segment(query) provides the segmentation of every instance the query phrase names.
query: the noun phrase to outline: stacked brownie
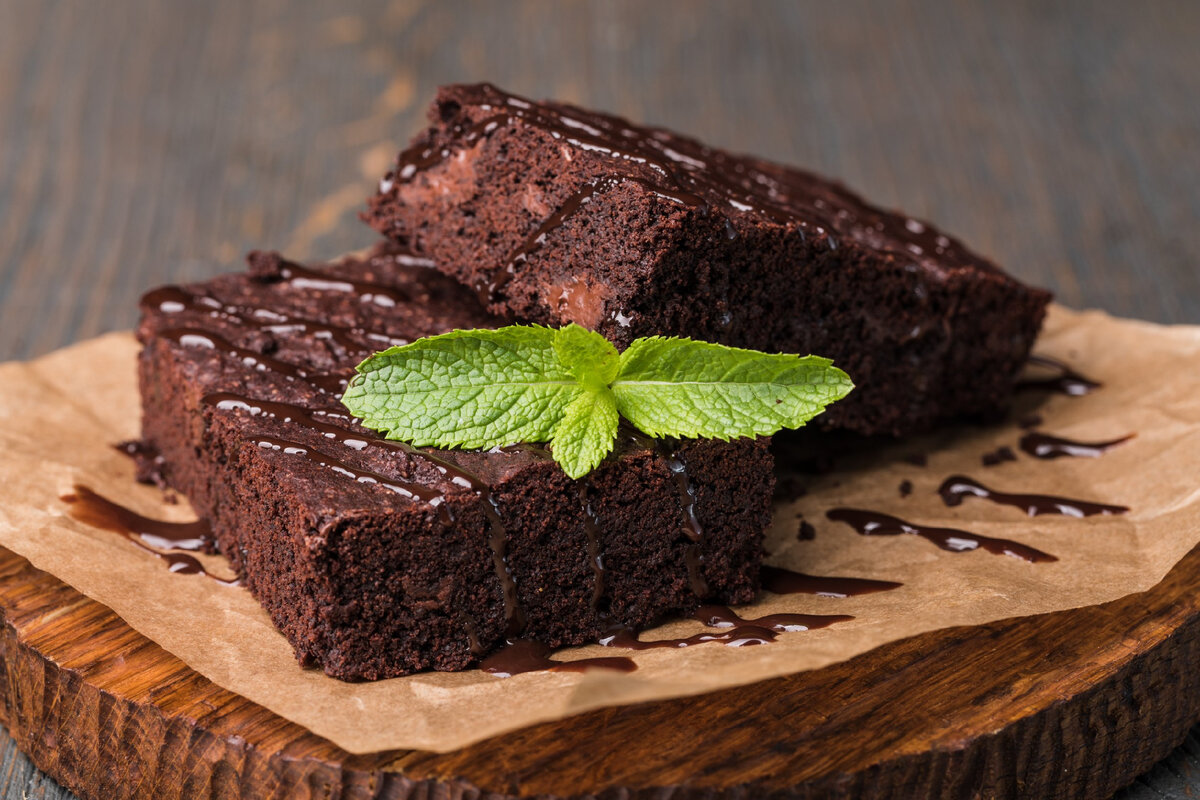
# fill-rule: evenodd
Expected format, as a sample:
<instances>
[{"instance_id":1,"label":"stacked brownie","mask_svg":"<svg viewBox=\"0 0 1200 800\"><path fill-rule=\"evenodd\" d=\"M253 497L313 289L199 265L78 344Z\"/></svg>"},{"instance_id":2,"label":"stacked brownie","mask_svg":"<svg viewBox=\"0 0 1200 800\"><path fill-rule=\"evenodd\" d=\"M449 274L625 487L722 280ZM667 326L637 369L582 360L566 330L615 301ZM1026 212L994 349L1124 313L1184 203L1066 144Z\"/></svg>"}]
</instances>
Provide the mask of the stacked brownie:
<instances>
[{"instance_id":1,"label":"stacked brownie","mask_svg":"<svg viewBox=\"0 0 1200 800\"><path fill-rule=\"evenodd\" d=\"M363 255L309 268L270 253L251 253L248 271L195 285L162 287L143 298L140 370L145 444L159 454L163 480L187 495L230 561L305 662L344 679L377 679L429 669L462 670L515 637L534 638L553 646L591 642L612 626L643 626L706 601L744 603L755 596L774 479L765 440L661 442L623 432L613 455L583 480L570 480L536 442L478 452L424 450L383 439L351 419L339 399L354 366L376 350L449 330L525 322L585 324L624 346L641 334L683 334L742 346L832 356L859 384L855 394L825 415L830 425L871 433L916 430L948 416L991 413L1002 405L1041 321L1046 294L1023 287L959 244L924 225L874 209L834 184L798 171L715 151L683 137L555 104L536 105L484 85L443 89L433 110L434 125L402 157L370 203L369 220L392 240Z\"/></svg>"},{"instance_id":2,"label":"stacked brownie","mask_svg":"<svg viewBox=\"0 0 1200 800\"><path fill-rule=\"evenodd\" d=\"M952 238L923 222L875 208L834 182L796 169L716 150L684 136L558 103L534 103L486 85L444 87L430 112L432 126L404 151L371 200L366 220L381 233L432 258L438 268L475 289L491 311L553 326L573 322L598 330L621 347L640 336L669 333L755 349L827 356L855 380L856 390L817 419L818 424L870 434L905 434L953 417L994 415L1004 407L1041 323L1049 294L1020 284Z\"/></svg>"}]
</instances>

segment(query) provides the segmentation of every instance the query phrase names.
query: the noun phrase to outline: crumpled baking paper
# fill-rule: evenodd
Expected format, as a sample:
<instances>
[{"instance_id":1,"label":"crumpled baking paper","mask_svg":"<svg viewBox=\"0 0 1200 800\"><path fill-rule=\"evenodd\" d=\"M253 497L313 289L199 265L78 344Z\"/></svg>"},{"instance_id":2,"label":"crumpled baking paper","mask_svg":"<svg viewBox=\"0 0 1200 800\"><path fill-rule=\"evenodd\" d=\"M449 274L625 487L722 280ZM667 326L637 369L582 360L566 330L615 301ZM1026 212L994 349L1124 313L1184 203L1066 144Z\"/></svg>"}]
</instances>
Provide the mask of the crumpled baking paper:
<instances>
[{"instance_id":1,"label":"crumpled baking paper","mask_svg":"<svg viewBox=\"0 0 1200 800\"><path fill-rule=\"evenodd\" d=\"M1011 422L988 427L956 427L919 440L885 443L820 475L787 476L788 452L781 452L781 479L806 491L797 500L779 499L767 541L768 562L810 573L900 581L900 589L851 598L767 594L740 613L746 617L784 611L854 615L853 620L815 631L785 633L768 646L732 647L717 643L633 653L595 646L563 651L557 658L628 654L637 662L637 671L537 672L502 678L476 671L422 674L374 683L345 683L297 666L290 647L247 591L198 576L176 574L116 534L75 521L60 498L77 483L150 516L184 521L192 514L186 503L165 503L161 491L134 483L132 462L111 445L139 434L139 402L135 380L136 343L128 333L112 334L64 349L32 362L0 364L0 543L114 611L140 632L212 680L356 754L404 748L446 752L532 724L602 707L710 692L839 662L888 642L932 630L1102 603L1153 587L1200 539L1200 327L1167 327L1054 307L1034 352L1062 360L1105 386L1082 397L1024 391ZM824 515L835 506L869 509L916 522L1017 540L1057 556L1057 562L1032 564L982 551L951 553L915 536L863 536ZM1053 494L1130 506L1127 514L1089 517L1037 516L973 497L948 508L935 491L949 474L966 474L997 490ZM1016 417L1034 410L1043 417L1041 431L1084 440L1104 440L1135 433L1136 437L1099 458L1019 459L984 468L981 456L1020 439ZM678 621L644 634L648 639L687 635L703 629L696 621ZM801 516L817 530L813 540L797 538ZM216 573L226 568L219 557L204 557ZM918 453L927 457L924 467L909 462ZM913 484L908 497L898 489L905 480Z\"/></svg>"}]
</instances>

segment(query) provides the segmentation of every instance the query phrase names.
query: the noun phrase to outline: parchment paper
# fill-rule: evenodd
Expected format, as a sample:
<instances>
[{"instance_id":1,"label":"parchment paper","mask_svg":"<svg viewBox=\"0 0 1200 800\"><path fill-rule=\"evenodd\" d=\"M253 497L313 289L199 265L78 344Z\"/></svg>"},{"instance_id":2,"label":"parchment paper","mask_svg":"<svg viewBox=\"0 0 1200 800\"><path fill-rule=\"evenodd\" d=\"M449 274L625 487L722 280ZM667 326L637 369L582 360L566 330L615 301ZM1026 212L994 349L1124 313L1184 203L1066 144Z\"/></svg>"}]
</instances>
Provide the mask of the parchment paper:
<instances>
[{"instance_id":1,"label":"parchment paper","mask_svg":"<svg viewBox=\"0 0 1200 800\"><path fill-rule=\"evenodd\" d=\"M71 520L59 497L78 482L153 517L187 519L187 504L166 505L159 490L133 484L131 463L111 445L139 434L139 405L134 376L135 343L128 334L109 334L28 363L0 364L0 543L110 608L135 628L208 678L355 753L404 748L446 751L531 724L605 706L702 693L823 666L920 632L1101 603L1153 587L1200 539L1200 328L1159 326L1054 308L1035 352L1064 360L1106 386L1085 397L1022 395L1025 405L1038 400L1046 432L1088 440L1138 435L1102 457L1040 461L1026 456L992 468L981 467L981 454L1019 439L1017 424L957 429L924 440L895 444L867 461L807 481L807 494L793 502L779 502L767 544L770 562L811 573L901 581L899 590L847 599L768 595L744 613L791 611L855 615L855 620L822 630L784 634L771 645L737 648L716 644L633 653L637 672L531 673L505 679L482 673L426 674L368 684L347 684L296 666L291 649L245 589L225 587L203 577L169 574L162 563L115 535ZM823 515L836 505L872 509L910 520L1021 541L1058 556L1056 563L1033 564L984 552L950 553L914 536L864 537ZM1019 510L972 498L950 509L935 494L941 480L961 472L999 490L1050 493L1131 506L1128 515L1084 518L1027 517ZM643 635L656 638L698 632L700 623L684 620ZM626 653L594 646L564 652L559 658ZM798 513L817 527L815 540L797 540ZM902 458L917 451L928 455L927 467L917 467ZM903 499L897 487L905 478L915 484L912 495Z\"/></svg>"}]
</instances>

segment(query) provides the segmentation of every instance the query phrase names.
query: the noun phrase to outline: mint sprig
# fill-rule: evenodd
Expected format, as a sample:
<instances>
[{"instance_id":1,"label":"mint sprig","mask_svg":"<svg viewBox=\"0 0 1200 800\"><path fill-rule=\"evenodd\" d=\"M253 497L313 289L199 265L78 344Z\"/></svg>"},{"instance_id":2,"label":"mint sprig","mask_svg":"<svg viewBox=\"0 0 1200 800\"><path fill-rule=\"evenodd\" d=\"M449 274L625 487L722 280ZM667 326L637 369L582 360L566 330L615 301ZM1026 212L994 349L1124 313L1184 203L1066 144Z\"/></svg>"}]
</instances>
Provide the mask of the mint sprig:
<instances>
[{"instance_id":1,"label":"mint sprig","mask_svg":"<svg viewBox=\"0 0 1200 800\"><path fill-rule=\"evenodd\" d=\"M361 362L342 399L347 408L368 427L417 446L483 448L526 442L549 442L552 454L570 478L580 478L595 468L612 449L621 416L649 436L728 439L772 434L783 428L800 427L854 388L848 376L823 357L762 353L683 338L655 337L636 339L623 354L602 336L573 324L561 329L515 325L492 330L458 330L385 350Z\"/></svg>"}]
</instances>

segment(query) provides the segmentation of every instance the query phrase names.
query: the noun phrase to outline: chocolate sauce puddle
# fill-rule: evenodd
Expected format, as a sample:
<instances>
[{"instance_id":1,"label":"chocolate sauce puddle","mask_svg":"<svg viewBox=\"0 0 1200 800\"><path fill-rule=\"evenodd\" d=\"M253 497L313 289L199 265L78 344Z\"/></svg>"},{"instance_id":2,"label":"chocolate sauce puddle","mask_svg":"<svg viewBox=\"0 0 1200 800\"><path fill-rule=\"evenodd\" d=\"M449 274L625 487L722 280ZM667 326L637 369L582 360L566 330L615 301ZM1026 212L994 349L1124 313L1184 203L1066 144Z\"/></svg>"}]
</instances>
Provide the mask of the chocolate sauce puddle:
<instances>
[{"instance_id":1,"label":"chocolate sauce puddle","mask_svg":"<svg viewBox=\"0 0 1200 800\"><path fill-rule=\"evenodd\" d=\"M942 484L938 491L947 506L959 506L966 497L977 497L999 504L1020 508L1031 517L1049 514L1077 517L1120 514L1129 511L1129 507L1048 495L1009 493L995 491L966 476L957 475L949 478Z\"/></svg>"},{"instance_id":2,"label":"chocolate sauce puddle","mask_svg":"<svg viewBox=\"0 0 1200 800\"><path fill-rule=\"evenodd\" d=\"M1031 355L1027 363L1053 370L1058 374L1047 378L1021 380L1016 386L1016 390L1041 390L1055 392L1073 396L1083 396L1101 387L1103 385L1080 374L1064 363L1047 357Z\"/></svg>"},{"instance_id":3,"label":"chocolate sauce puddle","mask_svg":"<svg viewBox=\"0 0 1200 800\"><path fill-rule=\"evenodd\" d=\"M551 660L552 648L540 642L526 639L518 639L482 660L479 666L480 670L502 677L537 671L566 672L583 672L593 669L605 669L628 673L637 669L636 663L627 657L597 657L566 661Z\"/></svg>"},{"instance_id":4,"label":"chocolate sauce puddle","mask_svg":"<svg viewBox=\"0 0 1200 800\"><path fill-rule=\"evenodd\" d=\"M702 605L691 615L707 627L715 628L717 632L703 632L684 637L654 640L640 640L638 630L626 627L615 627L600 639L600 645L640 651L655 649L678 649L713 642L719 642L732 647L753 646L774 642L780 632L815 630L854 619L848 615L829 615L786 613L770 614L748 620L724 605Z\"/></svg>"},{"instance_id":5,"label":"chocolate sauce puddle","mask_svg":"<svg viewBox=\"0 0 1200 800\"><path fill-rule=\"evenodd\" d=\"M1095 458L1133 438L1136 434L1131 434L1112 440L1097 442L1083 442L1054 436L1038 432L1032 432L1022 436L1019 442L1020 449L1031 456L1041 459L1054 459L1062 457L1082 457Z\"/></svg>"},{"instance_id":6,"label":"chocolate sauce puddle","mask_svg":"<svg viewBox=\"0 0 1200 800\"><path fill-rule=\"evenodd\" d=\"M693 617L709 628L723 629L744 626L765 627L778 632L796 632L820 629L837 623L851 620L855 618L848 615L827 615L792 613L773 613L750 619L744 618L732 609L723 605L703 605L693 613Z\"/></svg>"},{"instance_id":7,"label":"chocolate sauce puddle","mask_svg":"<svg viewBox=\"0 0 1200 800\"><path fill-rule=\"evenodd\" d=\"M197 558L189 553L203 551L212 539L210 528L205 521L178 523L151 519L106 498L85 486L77 484L70 493L64 494L60 499L68 504L68 514L71 518L88 525L117 533L145 552L149 553L166 563L171 573L203 575L223 585L239 585L239 580L221 578L208 572Z\"/></svg>"},{"instance_id":8,"label":"chocolate sauce puddle","mask_svg":"<svg viewBox=\"0 0 1200 800\"><path fill-rule=\"evenodd\" d=\"M639 651L658 649L676 649L714 642L736 647L773 643L781 632L799 632L819 629L855 619L849 615L778 613L747 619L725 605L703 605L692 614L693 618L716 631L706 631L686 637L655 640L640 640L638 630L627 627L614 627L598 641L602 646ZM482 660L479 669L503 677L535 671L580 672L596 668L611 669L626 672L636 670L636 663L626 657L597 657L564 662L551 659L552 648L533 640L519 639L510 642L501 650Z\"/></svg>"},{"instance_id":9,"label":"chocolate sauce puddle","mask_svg":"<svg viewBox=\"0 0 1200 800\"><path fill-rule=\"evenodd\" d=\"M732 647L751 646L771 643L777 639L778 633L774 629L752 624L744 624L716 632L703 632L686 637L648 641L639 639L637 631L631 628L617 628L604 635L598 642L604 646L640 651L665 648L672 649L683 648L711 642L720 642Z\"/></svg>"},{"instance_id":10,"label":"chocolate sauce puddle","mask_svg":"<svg viewBox=\"0 0 1200 800\"><path fill-rule=\"evenodd\" d=\"M898 588L904 584L896 582L869 579L811 575L771 566L763 566L761 573L762 589L777 594L810 594L834 598L845 598L881 592Z\"/></svg>"},{"instance_id":11,"label":"chocolate sauce puddle","mask_svg":"<svg viewBox=\"0 0 1200 800\"><path fill-rule=\"evenodd\" d=\"M1026 545L1007 539L989 537L958 529L933 527L914 524L886 514L871 511L843 508L828 511L826 515L830 520L844 522L863 535L917 535L945 550L953 552L963 552L981 549L994 554L1010 556L1033 563L1058 561L1056 557Z\"/></svg>"}]
</instances>

